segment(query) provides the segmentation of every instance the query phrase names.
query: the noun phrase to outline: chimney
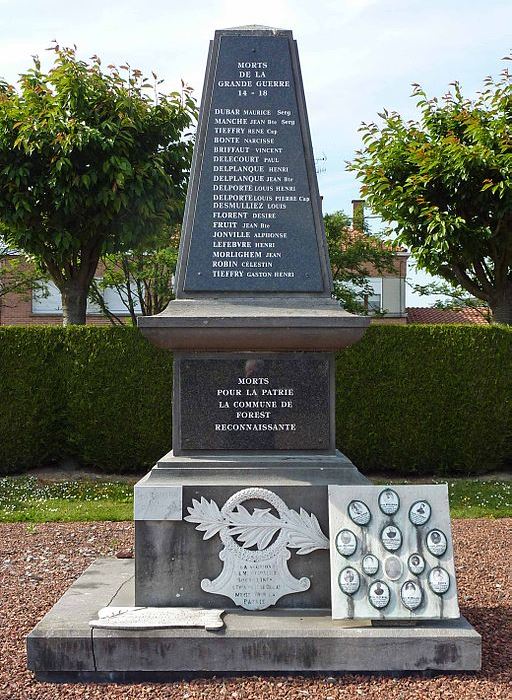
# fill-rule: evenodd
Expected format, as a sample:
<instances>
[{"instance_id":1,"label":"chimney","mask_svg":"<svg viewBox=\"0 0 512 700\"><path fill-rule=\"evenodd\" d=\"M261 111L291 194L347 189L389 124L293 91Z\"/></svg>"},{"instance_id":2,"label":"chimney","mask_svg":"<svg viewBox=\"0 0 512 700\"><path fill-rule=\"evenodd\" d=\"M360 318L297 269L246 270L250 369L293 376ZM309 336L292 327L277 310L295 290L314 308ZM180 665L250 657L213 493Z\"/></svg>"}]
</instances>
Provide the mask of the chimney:
<instances>
[{"instance_id":1,"label":"chimney","mask_svg":"<svg viewBox=\"0 0 512 700\"><path fill-rule=\"evenodd\" d=\"M353 228L363 231L364 229L364 215L365 199L352 199L352 224Z\"/></svg>"}]
</instances>

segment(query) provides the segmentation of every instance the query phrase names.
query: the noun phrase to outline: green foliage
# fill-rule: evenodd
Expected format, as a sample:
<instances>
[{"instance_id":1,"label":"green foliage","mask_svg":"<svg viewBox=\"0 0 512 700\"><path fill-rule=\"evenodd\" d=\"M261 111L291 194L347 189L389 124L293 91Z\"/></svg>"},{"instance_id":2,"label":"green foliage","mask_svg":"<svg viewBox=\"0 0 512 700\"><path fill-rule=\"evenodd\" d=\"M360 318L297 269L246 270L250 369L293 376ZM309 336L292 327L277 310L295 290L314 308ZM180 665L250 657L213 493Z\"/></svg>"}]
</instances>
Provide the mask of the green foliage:
<instances>
[{"instance_id":1,"label":"green foliage","mask_svg":"<svg viewBox=\"0 0 512 700\"><path fill-rule=\"evenodd\" d=\"M337 445L364 471L383 471L404 474L476 474L500 468L512 457L512 329L501 326L437 325L371 326L361 342L340 353L337 359Z\"/></svg>"},{"instance_id":2,"label":"green foliage","mask_svg":"<svg viewBox=\"0 0 512 700\"><path fill-rule=\"evenodd\" d=\"M337 360L337 444L364 473L381 472L400 474L476 474L503 468L512 457L512 330L505 326L371 326L361 342L339 353ZM135 328L113 327L58 328L0 327L0 436L0 473L20 472L63 457L75 457L80 463L107 471L132 472L151 467L171 446L171 407L172 355L149 344Z\"/></svg>"},{"instance_id":3,"label":"green foliage","mask_svg":"<svg viewBox=\"0 0 512 700\"><path fill-rule=\"evenodd\" d=\"M65 456L65 434L63 422L62 397L63 393L60 363L62 355L62 336L59 328L29 328L1 327L0 332L0 473L6 474L31 468L50 459Z\"/></svg>"},{"instance_id":4,"label":"green foliage","mask_svg":"<svg viewBox=\"0 0 512 700\"><path fill-rule=\"evenodd\" d=\"M85 322L85 300L100 254L131 249L180 219L183 209L193 144L184 132L190 128L196 116L196 106L188 87L180 93L158 94L158 80L150 83L137 68L109 66L104 72L97 56L89 63L79 60L74 49L61 48L53 46L55 61L49 72L44 72L36 56L33 67L20 77L19 90L0 81L0 218L7 231L7 244L37 256L43 269L48 272L63 295L65 319L72 322Z\"/></svg>"},{"instance_id":5,"label":"green foliage","mask_svg":"<svg viewBox=\"0 0 512 700\"><path fill-rule=\"evenodd\" d=\"M68 446L74 456L84 463L96 465L102 469L124 472L132 471L142 466L151 467L171 446L172 354L153 348L136 328L117 327L81 327L64 334L66 374L66 417L68 425Z\"/></svg>"},{"instance_id":6,"label":"green foliage","mask_svg":"<svg viewBox=\"0 0 512 700\"><path fill-rule=\"evenodd\" d=\"M487 78L481 91L474 100L465 99L458 83L452 83L453 90L440 99L429 99L424 91L416 84L413 92L421 115L419 121L406 121L397 113L385 111L381 114L382 125L362 124L363 146L349 166L363 180L362 192L373 210L394 226L399 242L408 246L421 268L467 290L470 294L489 303L496 321L512 323L512 84L508 71L504 70L498 79Z\"/></svg>"},{"instance_id":7,"label":"green foliage","mask_svg":"<svg viewBox=\"0 0 512 700\"><path fill-rule=\"evenodd\" d=\"M340 210L324 216L324 222L330 261L334 285L334 295L348 312L366 315L369 311L367 302L367 298L373 294L373 290L369 283L369 276L393 270L393 254L391 249L387 247L380 237L369 233L362 218L356 231L357 221L352 227L350 218Z\"/></svg>"}]
</instances>

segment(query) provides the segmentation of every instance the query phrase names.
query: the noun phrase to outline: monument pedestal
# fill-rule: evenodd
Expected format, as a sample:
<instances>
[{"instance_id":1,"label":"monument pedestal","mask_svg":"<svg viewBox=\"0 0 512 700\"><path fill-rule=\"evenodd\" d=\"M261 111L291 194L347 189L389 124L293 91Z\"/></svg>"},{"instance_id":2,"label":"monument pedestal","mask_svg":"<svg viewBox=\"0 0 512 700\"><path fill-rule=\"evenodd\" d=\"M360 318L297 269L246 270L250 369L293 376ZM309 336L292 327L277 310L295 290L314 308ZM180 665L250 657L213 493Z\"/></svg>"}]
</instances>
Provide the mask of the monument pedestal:
<instances>
[{"instance_id":1,"label":"monument pedestal","mask_svg":"<svg viewBox=\"0 0 512 700\"><path fill-rule=\"evenodd\" d=\"M302 508L315 515L323 532L328 533L328 505L327 490L329 484L364 484L369 482L342 453L309 455L287 453L286 458L281 455L241 454L195 457L174 456L171 451L135 487L135 604L139 606L158 606L173 607L190 606L235 608L235 603L230 598L202 591L201 582L206 578L213 578L223 570L220 556L223 546L219 536L204 541L192 524L183 519L194 499L212 501L221 508L232 496L245 490L269 490L298 514ZM307 591L284 596L275 603L281 608L328 608L330 604L329 549L319 549L305 556L292 555L288 563L289 570L297 580L307 576L311 585Z\"/></svg>"},{"instance_id":2,"label":"monument pedestal","mask_svg":"<svg viewBox=\"0 0 512 700\"><path fill-rule=\"evenodd\" d=\"M40 681L79 682L124 682L173 680L184 674L286 673L309 672L443 672L480 670L481 664L481 637L465 619L423 622L414 627L378 628L367 622L349 623L332 620L329 609L280 610L276 609L254 612L230 610L223 615L225 627L213 633L203 629L113 630L91 629L88 622L97 617L98 610L107 605L130 606L134 603L134 560L97 559L73 585L30 634L27 640L28 666Z\"/></svg>"}]
</instances>

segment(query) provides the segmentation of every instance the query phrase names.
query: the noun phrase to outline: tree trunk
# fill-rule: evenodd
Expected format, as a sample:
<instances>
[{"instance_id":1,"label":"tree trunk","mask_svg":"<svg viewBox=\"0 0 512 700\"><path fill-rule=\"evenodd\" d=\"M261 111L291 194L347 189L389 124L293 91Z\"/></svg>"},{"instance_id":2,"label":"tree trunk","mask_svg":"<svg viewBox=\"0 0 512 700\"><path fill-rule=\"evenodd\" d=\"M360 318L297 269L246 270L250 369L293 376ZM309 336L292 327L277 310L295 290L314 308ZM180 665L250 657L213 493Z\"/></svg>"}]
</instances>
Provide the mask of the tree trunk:
<instances>
[{"instance_id":1,"label":"tree trunk","mask_svg":"<svg viewBox=\"0 0 512 700\"><path fill-rule=\"evenodd\" d=\"M70 281L65 283L61 289L63 312L63 326L74 325L86 325L86 319L88 287L75 281Z\"/></svg>"},{"instance_id":2,"label":"tree trunk","mask_svg":"<svg viewBox=\"0 0 512 700\"><path fill-rule=\"evenodd\" d=\"M512 281L509 284L497 293L495 297L491 300L490 305L492 313L492 317L493 323L499 323L512 325Z\"/></svg>"}]
</instances>

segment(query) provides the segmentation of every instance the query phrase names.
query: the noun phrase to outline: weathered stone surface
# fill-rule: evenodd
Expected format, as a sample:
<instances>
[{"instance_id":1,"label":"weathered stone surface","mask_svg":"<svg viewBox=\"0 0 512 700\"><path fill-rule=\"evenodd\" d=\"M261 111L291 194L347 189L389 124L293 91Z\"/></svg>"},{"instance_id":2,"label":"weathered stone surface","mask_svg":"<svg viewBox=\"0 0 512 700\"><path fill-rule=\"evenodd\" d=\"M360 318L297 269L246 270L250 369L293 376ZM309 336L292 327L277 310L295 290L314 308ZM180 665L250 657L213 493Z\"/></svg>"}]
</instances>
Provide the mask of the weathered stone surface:
<instances>
[{"instance_id":1,"label":"weathered stone surface","mask_svg":"<svg viewBox=\"0 0 512 700\"><path fill-rule=\"evenodd\" d=\"M325 293L331 284L319 205L319 199L296 46L290 30L217 31L209 56L198 133L183 229L182 253L178 273L177 298L195 293L242 292L292 292Z\"/></svg>"},{"instance_id":2,"label":"weathered stone surface","mask_svg":"<svg viewBox=\"0 0 512 700\"><path fill-rule=\"evenodd\" d=\"M331 538L331 586L333 617L337 619L415 619L458 618L459 614L448 499L447 485L413 485L329 487L329 514ZM364 557L372 554L379 563L378 569L368 574L363 565ZM343 541L349 531L355 538L355 548L348 553L344 549ZM355 588L352 580L357 575L360 584Z\"/></svg>"},{"instance_id":3,"label":"weathered stone surface","mask_svg":"<svg viewBox=\"0 0 512 700\"><path fill-rule=\"evenodd\" d=\"M174 358L174 409L180 420L175 421L173 449L187 451L243 450L266 451L318 451L334 449L333 427L330 420L332 405L332 358L321 353L297 353L226 355L179 355Z\"/></svg>"},{"instance_id":4,"label":"weathered stone surface","mask_svg":"<svg viewBox=\"0 0 512 700\"><path fill-rule=\"evenodd\" d=\"M28 665L40 680L65 681L126 681L171 679L175 672L220 672L387 671L433 670L446 671L479 670L481 665L481 638L465 619L418 623L416 627L371 627L368 623L350 624L331 620L330 610L270 611L254 613L232 611L224 615L225 628L217 632L194 629L176 629L133 631L91 630L88 623L104 605L133 605L133 591L130 585L133 569L133 560L101 559L94 562L27 637Z\"/></svg>"},{"instance_id":5,"label":"weathered stone surface","mask_svg":"<svg viewBox=\"0 0 512 700\"><path fill-rule=\"evenodd\" d=\"M149 482L149 473L137 483L134 489L134 520L181 520L182 516L182 485L169 485L161 483L157 486Z\"/></svg>"}]
</instances>

